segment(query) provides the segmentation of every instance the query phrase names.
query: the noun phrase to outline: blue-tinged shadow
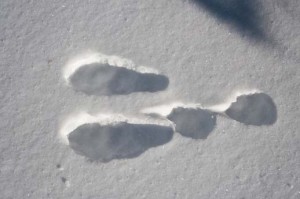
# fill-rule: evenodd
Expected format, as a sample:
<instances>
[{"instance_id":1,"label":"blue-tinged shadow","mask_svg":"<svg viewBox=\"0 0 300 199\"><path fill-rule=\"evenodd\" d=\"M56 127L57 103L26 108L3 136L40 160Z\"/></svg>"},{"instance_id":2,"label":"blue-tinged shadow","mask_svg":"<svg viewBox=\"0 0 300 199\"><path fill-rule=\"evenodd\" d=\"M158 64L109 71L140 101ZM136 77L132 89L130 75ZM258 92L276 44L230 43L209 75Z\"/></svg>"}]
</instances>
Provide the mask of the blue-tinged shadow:
<instances>
[{"instance_id":1,"label":"blue-tinged shadow","mask_svg":"<svg viewBox=\"0 0 300 199\"><path fill-rule=\"evenodd\" d=\"M256 40L263 41L267 39L264 31L262 27L263 25L263 19L259 15L257 10L261 8L260 3L256 0L192 0L200 6L204 8L220 20L228 24L233 26L240 34L244 35Z\"/></svg>"}]
</instances>

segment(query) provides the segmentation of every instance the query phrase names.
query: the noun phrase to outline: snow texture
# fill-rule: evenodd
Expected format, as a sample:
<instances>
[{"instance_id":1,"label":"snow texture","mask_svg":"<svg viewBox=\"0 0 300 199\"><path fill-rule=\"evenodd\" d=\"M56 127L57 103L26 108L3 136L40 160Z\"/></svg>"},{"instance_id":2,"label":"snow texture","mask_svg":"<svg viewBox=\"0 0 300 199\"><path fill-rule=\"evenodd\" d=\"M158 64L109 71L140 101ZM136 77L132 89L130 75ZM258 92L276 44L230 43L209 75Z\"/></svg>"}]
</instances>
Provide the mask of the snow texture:
<instances>
[{"instance_id":1,"label":"snow texture","mask_svg":"<svg viewBox=\"0 0 300 199\"><path fill-rule=\"evenodd\" d=\"M177 132L184 136L189 137L196 139L205 139L214 128L216 124L216 118L215 114L209 111L201 109L189 109L178 107L180 108L173 109L173 110L170 115L167 116L168 119L174 123L175 123Z\"/></svg>"},{"instance_id":2,"label":"snow texture","mask_svg":"<svg viewBox=\"0 0 300 199\"><path fill-rule=\"evenodd\" d=\"M216 124L216 117L217 115L229 117L230 118L247 125L254 125L258 126L265 125L271 125L275 123L277 119L277 110L275 104L270 96L257 90L250 91L237 92L233 98L229 101L216 105L210 107L204 108L199 104L193 104L173 103L170 105L165 105L143 109L141 112L151 116L161 116L173 122L176 131L184 136L196 139L206 139L210 132L212 132Z\"/></svg>"},{"instance_id":3,"label":"snow texture","mask_svg":"<svg viewBox=\"0 0 300 199\"><path fill-rule=\"evenodd\" d=\"M276 107L271 97L263 93L254 93L256 94L238 96L236 102L233 102L229 108L225 111L226 115L233 119L248 125L270 125L275 123L277 118L277 112Z\"/></svg>"},{"instance_id":4,"label":"snow texture","mask_svg":"<svg viewBox=\"0 0 300 199\"><path fill-rule=\"evenodd\" d=\"M170 141L172 137L173 131L171 127L167 127L155 125L147 124L138 124L122 123L111 126L112 125L103 125L96 123L88 123L80 126L68 135L68 138L70 143L70 147L80 154L94 160L107 161L117 158L117 159L124 158L130 158L138 156L148 148L158 146L166 143Z\"/></svg>"},{"instance_id":5,"label":"snow texture","mask_svg":"<svg viewBox=\"0 0 300 199\"><path fill-rule=\"evenodd\" d=\"M86 157L91 160L106 162L115 159L131 158L139 156L141 154L149 148L165 144L171 140L173 136L173 128L169 125L165 125L148 121L147 120L143 121L135 119L129 119L120 115L104 115L92 116L84 113L70 118L62 128L61 135L68 145L77 153Z\"/></svg>"},{"instance_id":6,"label":"snow texture","mask_svg":"<svg viewBox=\"0 0 300 199\"><path fill-rule=\"evenodd\" d=\"M139 68L135 69L134 63L129 60L124 59L114 56L109 56L98 54L91 55L66 66L65 73L65 77L67 81L74 89L85 93L89 95L99 95L97 96L106 95L123 95L135 92L154 92L166 89L169 83L169 81L166 76L153 73L151 69L144 67L139 72Z\"/></svg>"},{"instance_id":7,"label":"snow texture","mask_svg":"<svg viewBox=\"0 0 300 199\"><path fill-rule=\"evenodd\" d=\"M141 198L158 199L230 199L234 198L281 199L300 199L300 135L299 131L300 101L300 0L294 0L91 0L85 1L75 0L0 0L0 153L0 199L82 198L105 199ZM143 112L148 107L157 107ZM109 142L103 141L103 135Z\"/></svg>"}]
</instances>

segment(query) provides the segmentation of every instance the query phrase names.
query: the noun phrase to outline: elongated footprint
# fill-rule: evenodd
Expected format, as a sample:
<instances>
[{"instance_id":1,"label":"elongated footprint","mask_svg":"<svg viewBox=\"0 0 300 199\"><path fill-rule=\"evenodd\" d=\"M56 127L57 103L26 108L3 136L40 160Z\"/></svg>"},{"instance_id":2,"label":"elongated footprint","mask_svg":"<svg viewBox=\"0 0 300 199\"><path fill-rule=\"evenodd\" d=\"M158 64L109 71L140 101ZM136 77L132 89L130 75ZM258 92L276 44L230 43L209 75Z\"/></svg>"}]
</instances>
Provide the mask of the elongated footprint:
<instances>
[{"instance_id":1,"label":"elongated footprint","mask_svg":"<svg viewBox=\"0 0 300 199\"><path fill-rule=\"evenodd\" d=\"M167 77L150 68L144 67L136 67L132 61L118 57L99 54L93 54L79 59L68 64L65 69L64 76L68 84L76 90L89 95L98 95L96 96L104 95L108 96L115 95L124 95L136 92L154 92L163 90L168 87L169 81Z\"/></svg>"},{"instance_id":2,"label":"elongated footprint","mask_svg":"<svg viewBox=\"0 0 300 199\"><path fill-rule=\"evenodd\" d=\"M176 132L180 133L183 137L189 137L195 139L206 139L210 132L212 132L215 127L216 123L216 114L209 110L205 109L200 106L196 105L172 104L171 105L155 107L144 109L142 112L146 114L163 116L169 120L174 124Z\"/></svg>"},{"instance_id":3,"label":"elongated footprint","mask_svg":"<svg viewBox=\"0 0 300 199\"><path fill-rule=\"evenodd\" d=\"M67 144L77 153L90 159L105 162L115 159L133 158L138 156L148 149L154 147L167 143L172 139L173 133L173 128L166 123L155 122L146 120L128 119L122 116L110 115L104 115L92 116L88 114L82 114L68 120L64 125L61 131L61 134Z\"/></svg>"}]
</instances>

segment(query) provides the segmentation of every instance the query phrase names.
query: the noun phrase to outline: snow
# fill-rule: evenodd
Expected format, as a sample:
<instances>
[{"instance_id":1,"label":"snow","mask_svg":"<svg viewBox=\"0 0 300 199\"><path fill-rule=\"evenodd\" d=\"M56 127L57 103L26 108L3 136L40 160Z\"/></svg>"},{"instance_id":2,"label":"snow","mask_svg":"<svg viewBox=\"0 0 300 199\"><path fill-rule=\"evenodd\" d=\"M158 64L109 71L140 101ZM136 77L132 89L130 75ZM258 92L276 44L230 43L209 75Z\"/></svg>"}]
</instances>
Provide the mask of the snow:
<instances>
[{"instance_id":1,"label":"snow","mask_svg":"<svg viewBox=\"0 0 300 199\"><path fill-rule=\"evenodd\" d=\"M164 89L168 87L169 81L166 76L158 74L158 72L150 68L144 66L140 67L136 67L132 61L114 56L109 56L98 54L91 54L67 65L64 70L64 76L68 84L72 86L75 90L83 92L89 95L105 95L109 96L114 95L120 95L129 94L135 92L156 92Z\"/></svg>"},{"instance_id":2,"label":"snow","mask_svg":"<svg viewBox=\"0 0 300 199\"><path fill-rule=\"evenodd\" d=\"M1 0L0 5L0 87L1 116L0 159L0 188L1 198L189 198L300 198L300 136L299 131L300 103L300 81L299 77L300 51L300 2L296 0L268 0L255 4L244 5L250 7L246 9L228 1L213 0L213 5L204 0L146 0L92 0L84 1L56 0L50 1L18 0ZM77 153L78 149L61 141L61 129L69 119L78 125L73 119L82 112L93 118L100 114L113 116L122 115L127 119L136 118L147 124L151 119L166 122L164 117L150 119L141 112L148 107L177 104L185 106L201 104L202 109L225 103L232 104L233 112L225 114L217 113L214 127L205 139L192 139L174 131L172 139L164 144L147 148L133 148L145 150L132 158L116 158L106 162L94 161ZM136 67L143 66L153 69L155 75L164 75L168 80L168 87L151 92L133 92L124 94L96 95L80 91L66 82L64 70L72 61L94 53L132 60ZM261 108L269 107L271 120L267 125L262 125L251 116L240 120L238 109L249 110L254 100L255 113L262 114ZM261 107L257 101L247 97L247 92L253 90L268 96ZM84 130L79 132L73 143L79 140ZM240 91L246 91L246 95L234 95ZM220 112L224 112L226 106L221 106ZM248 22L243 25L239 17ZM129 129L125 122L124 133ZM253 11L256 20L250 16ZM254 30L259 30L259 38ZM113 67L121 65L114 62Z\"/></svg>"},{"instance_id":3,"label":"snow","mask_svg":"<svg viewBox=\"0 0 300 199\"><path fill-rule=\"evenodd\" d=\"M114 159L133 158L138 156L149 148L165 144L171 140L173 136L173 129L171 125L161 125L148 122L141 123L128 120L129 121L115 121L115 117L111 116L110 122L108 123L102 120L96 121L92 119L78 126L67 134L67 139L71 148L79 154L85 156L91 160L94 160L102 162L107 162Z\"/></svg>"}]
</instances>

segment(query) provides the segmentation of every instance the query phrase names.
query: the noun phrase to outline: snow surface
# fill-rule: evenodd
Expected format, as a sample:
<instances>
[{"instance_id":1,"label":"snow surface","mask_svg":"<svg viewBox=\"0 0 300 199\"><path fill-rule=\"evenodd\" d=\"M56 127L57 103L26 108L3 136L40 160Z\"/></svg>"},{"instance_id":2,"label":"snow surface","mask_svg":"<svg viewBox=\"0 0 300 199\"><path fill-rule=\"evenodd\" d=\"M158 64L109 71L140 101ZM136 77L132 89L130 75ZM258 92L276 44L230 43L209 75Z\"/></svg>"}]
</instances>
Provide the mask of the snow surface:
<instances>
[{"instance_id":1,"label":"snow surface","mask_svg":"<svg viewBox=\"0 0 300 199\"><path fill-rule=\"evenodd\" d=\"M224 199L241 198L293 198L300 198L300 138L299 129L300 105L300 0L262 0L258 1L230 0L159 0L89 0L85 1L73 0L0 0L0 87L1 112L0 163L0 198L171 198L220 198ZM141 111L148 107L153 107L180 102L182 104L199 104L203 107L214 107L225 102L231 102L232 96L239 91L258 90L267 96L260 106L261 96L256 101L240 95L227 118L217 113L214 126L205 139L194 139L174 132L172 139L161 145L154 145L132 158L118 158L105 162L91 160L77 153L75 148L62 142L60 131L67 121L80 113L86 113L93 118L97 115L121 115L149 122ZM123 95L96 95L79 92L66 82L64 70L69 63L93 52L121 57L134 61L135 66L146 66L164 75L168 80L168 87L151 92L134 92ZM260 125L261 120L255 121L248 110L245 117L238 115L240 108L253 109L247 104L254 104L255 113L261 113L257 107L265 107L273 113L262 116L271 118L266 125ZM74 144L85 130L80 129ZM138 132L129 130L125 123L124 132Z\"/></svg>"},{"instance_id":2,"label":"snow surface","mask_svg":"<svg viewBox=\"0 0 300 199\"><path fill-rule=\"evenodd\" d=\"M169 82L168 78L166 76L158 74L156 70L143 66L141 67L136 67L132 61L114 56L110 56L99 54L90 54L76 60L68 64L67 65L64 70L64 76L68 84L73 87L73 89L83 92L89 95L105 95L109 96L114 95L119 95L130 94L134 92L156 92L164 89L168 86Z\"/></svg>"}]
</instances>

